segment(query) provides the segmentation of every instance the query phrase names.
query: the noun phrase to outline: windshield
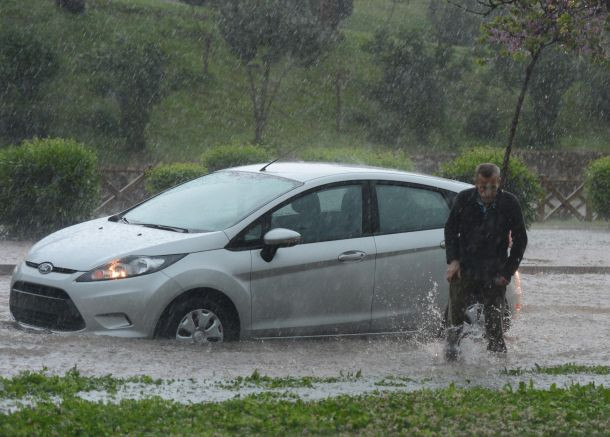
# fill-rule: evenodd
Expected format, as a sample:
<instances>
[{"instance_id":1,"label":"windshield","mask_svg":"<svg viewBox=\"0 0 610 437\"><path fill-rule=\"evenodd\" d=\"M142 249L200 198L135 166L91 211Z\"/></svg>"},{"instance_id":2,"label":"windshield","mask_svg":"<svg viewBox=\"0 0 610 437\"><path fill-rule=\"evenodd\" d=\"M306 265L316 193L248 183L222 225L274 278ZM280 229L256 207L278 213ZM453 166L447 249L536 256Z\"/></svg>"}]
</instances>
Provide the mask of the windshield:
<instances>
[{"instance_id":1,"label":"windshield","mask_svg":"<svg viewBox=\"0 0 610 437\"><path fill-rule=\"evenodd\" d=\"M151 199L129 211L122 217L130 223L137 224L153 224L186 229L191 232L216 231L225 229L237 223L266 203L300 185L297 181L268 175L233 171L224 171L211 174L176 187Z\"/></svg>"}]
</instances>

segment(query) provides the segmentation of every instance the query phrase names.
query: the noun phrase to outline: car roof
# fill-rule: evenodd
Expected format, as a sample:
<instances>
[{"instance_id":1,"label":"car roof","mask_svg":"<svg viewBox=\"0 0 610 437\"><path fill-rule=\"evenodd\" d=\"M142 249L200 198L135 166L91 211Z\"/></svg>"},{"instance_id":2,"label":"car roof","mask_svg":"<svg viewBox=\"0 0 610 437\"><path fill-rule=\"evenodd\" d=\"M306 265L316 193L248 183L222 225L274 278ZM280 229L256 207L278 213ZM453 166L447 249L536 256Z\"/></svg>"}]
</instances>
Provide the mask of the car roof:
<instances>
[{"instance_id":1,"label":"car roof","mask_svg":"<svg viewBox=\"0 0 610 437\"><path fill-rule=\"evenodd\" d=\"M304 183L316 179L334 176L343 175L357 176L374 175L381 177L385 175L390 176L404 176L412 182L427 183L435 185L439 184L444 185L449 182L456 185L452 187L461 190L472 186L465 183L417 173L379 167L360 165L320 162L275 162L268 166L263 172L266 174L292 179ZM226 169L232 171L238 171L256 173L261 173L261 169L269 163L262 163L260 164L248 165Z\"/></svg>"}]
</instances>

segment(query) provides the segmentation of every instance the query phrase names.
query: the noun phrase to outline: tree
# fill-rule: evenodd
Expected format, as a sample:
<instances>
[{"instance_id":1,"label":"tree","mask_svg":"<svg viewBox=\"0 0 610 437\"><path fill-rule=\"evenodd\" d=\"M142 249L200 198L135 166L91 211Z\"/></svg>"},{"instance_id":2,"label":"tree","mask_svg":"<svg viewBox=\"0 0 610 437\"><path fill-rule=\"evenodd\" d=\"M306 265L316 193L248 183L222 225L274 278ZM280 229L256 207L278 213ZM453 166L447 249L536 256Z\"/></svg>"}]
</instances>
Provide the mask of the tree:
<instances>
[{"instance_id":1,"label":"tree","mask_svg":"<svg viewBox=\"0 0 610 437\"><path fill-rule=\"evenodd\" d=\"M85 0L56 0L56 5L60 8L64 9L64 10L74 14L79 14L85 12Z\"/></svg>"},{"instance_id":2,"label":"tree","mask_svg":"<svg viewBox=\"0 0 610 437\"><path fill-rule=\"evenodd\" d=\"M0 136L12 143L18 143L27 138L46 135L46 114L41 104L41 100L44 88L57 74L59 67L57 56L48 44L35 38L29 33L13 29L0 31Z\"/></svg>"},{"instance_id":3,"label":"tree","mask_svg":"<svg viewBox=\"0 0 610 437\"><path fill-rule=\"evenodd\" d=\"M607 58L607 34L604 29L608 19L608 7L605 0L479 0L476 7L471 8L452 0L447 1L476 14L494 17L484 27L483 39L500 49L500 54L513 56L527 62L524 75L511 124L502 169L505 182L508 177L508 164L525 95L535 67L545 49L556 44L565 50L589 55L597 60Z\"/></svg>"},{"instance_id":4,"label":"tree","mask_svg":"<svg viewBox=\"0 0 610 437\"><path fill-rule=\"evenodd\" d=\"M382 69L382 77L378 83L372 87L372 96L381 106L382 110L395 120L382 128L383 139L388 140L397 138L406 126L414 132L419 141L425 142L433 128L443 125L445 109L445 93L442 87L444 70L448 66L449 58L445 56L437 56L436 50L426 44L422 32L403 29L395 37L384 31L377 32L374 39L364 47L372 55L375 61ZM387 117L383 116L385 122Z\"/></svg>"},{"instance_id":5,"label":"tree","mask_svg":"<svg viewBox=\"0 0 610 437\"><path fill-rule=\"evenodd\" d=\"M159 102L163 93L162 84L164 76L165 55L155 43L140 43L124 40L115 45L100 49L96 57L97 91L104 96L114 99L118 104L120 115L119 127L121 136L125 138L127 146L134 150L142 150L146 147L145 130L149 122L151 112L155 104Z\"/></svg>"},{"instance_id":6,"label":"tree","mask_svg":"<svg viewBox=\"0 0 610 437\"><path fill-rule=\"evenodd\" d=\"M339 23L351 12L351 1L341 0L218 0L216 6L219 12L219 27L221 35L246 71L255 127L254 143L260 144L269 118L271 107L281 85L282 80L293 66L310 66L337 40ZM281 72L275 72L278 66Z\"/></svg>"}]
</instances>

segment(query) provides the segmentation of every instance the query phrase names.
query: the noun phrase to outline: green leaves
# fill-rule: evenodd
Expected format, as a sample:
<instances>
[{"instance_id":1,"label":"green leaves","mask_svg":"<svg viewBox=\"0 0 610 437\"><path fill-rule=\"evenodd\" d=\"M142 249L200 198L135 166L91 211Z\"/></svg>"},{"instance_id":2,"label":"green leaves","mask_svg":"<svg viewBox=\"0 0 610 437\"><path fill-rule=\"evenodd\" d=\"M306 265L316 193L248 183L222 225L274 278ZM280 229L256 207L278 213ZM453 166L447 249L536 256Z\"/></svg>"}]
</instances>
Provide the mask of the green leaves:
<instances>
[{"instance_id":1,"label":"green leaves","mask_svg":"<svg viewBox=\"0 0 610 437\"><path fill-rule=\"evenodd\" d=\"M36 139L22 143L20 147L12 147L0 151L0 223L10 236L31 238L39 237L89 218L98 201L99 191L99 177L97 171L97 157L93 152L73 140L57 139Z\"/></svg>"},{"instance_id":2,"label":"green leaves","mask_svg":"<svg viewBox=\"0 0 610 437\"><path fill-rule=\"evenodd\" d=\"M146 189L149 194L155 194L180 184L194 179L207 174L207 168L201 165L193 163L172 163L158 166L146 172Z\"/></svg>"},{"instance_id":3,"label":"green leaves","mask_svg":"<svg viewBox=\"0 0 610 437\"><path fill-rule=\"evenodd\" d=\"M604 157L590 163L587 169L586 178L586 188L590 196L592 208L603 218L609 221L610 217L610 157Z\"/></svg>"}]
</instances>

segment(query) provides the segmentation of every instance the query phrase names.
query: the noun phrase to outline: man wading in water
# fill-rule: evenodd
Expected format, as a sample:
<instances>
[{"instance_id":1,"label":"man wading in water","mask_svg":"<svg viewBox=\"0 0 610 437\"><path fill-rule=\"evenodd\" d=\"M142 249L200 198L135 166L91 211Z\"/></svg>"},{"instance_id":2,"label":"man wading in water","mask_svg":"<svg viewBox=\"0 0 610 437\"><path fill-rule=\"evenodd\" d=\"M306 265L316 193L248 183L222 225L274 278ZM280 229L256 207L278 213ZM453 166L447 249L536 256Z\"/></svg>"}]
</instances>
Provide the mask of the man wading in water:
<instances>
[{"instance_id":1,"label":"man wading in water","mask_svg":"<svg viewBox=\"0 0 610 437\"><path fill-rule=\"evenodd\" d=\"M459 351L458 346L463 323L465 320L467 307L476 301L484 304L485 327L489 351L505 353L506 347L503 336L502 319L504 314L506 287L519 266L527 244L527 236L521 208L515 196L499 189L500 177L500 169L494 164L486 163L478 165L475 172L475 188L460 192L457 196L445 226L446 255L448 264L447 279L450 283L450 289L445 356L448 361L456 361ZM512 237L512 246L508 257L508 252L510 234Z\"/></svg>"}]
</instances>

